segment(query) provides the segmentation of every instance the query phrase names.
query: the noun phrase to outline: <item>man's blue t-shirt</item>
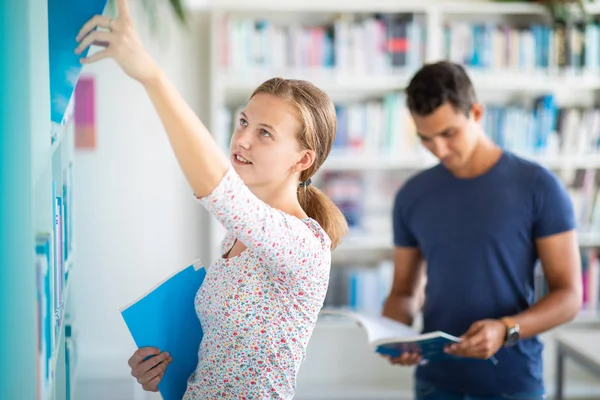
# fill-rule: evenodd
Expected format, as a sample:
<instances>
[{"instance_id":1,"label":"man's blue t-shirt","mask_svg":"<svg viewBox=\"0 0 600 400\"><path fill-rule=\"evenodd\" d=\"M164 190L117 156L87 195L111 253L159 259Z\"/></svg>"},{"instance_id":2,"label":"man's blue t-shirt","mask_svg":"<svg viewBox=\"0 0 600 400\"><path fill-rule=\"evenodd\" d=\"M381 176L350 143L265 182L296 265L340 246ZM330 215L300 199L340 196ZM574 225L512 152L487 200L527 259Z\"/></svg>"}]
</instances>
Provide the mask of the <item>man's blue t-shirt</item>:
<instances>
[{"instance_id":1,"label":"man's blue t-shirt","mask_svg":"<svg viewBox=\"0 0 600 400\"><path fill-rule=\"evenodd\" d=\"M536 239L575 228L574 210L568 192L556 176L546 168L505 151L494 167L482 175L471 179L455 178L441 163L409 179L398 192L394 206L394 242L397 247L419 247L427 264L427 281L423 314L424 332L440 330L458 336L464 334L472 323L478 320L515 315L529 308L534 301L534 268L538 257L535 245ZM498 365L485 361L469 360L433 362L417 368L416 377L445 389L483 395L491 395L539 392L544 390L542 363L542 343L536 337L521 340L513 347L502 347L496 355Z\"/></svg>"}]
</instances>

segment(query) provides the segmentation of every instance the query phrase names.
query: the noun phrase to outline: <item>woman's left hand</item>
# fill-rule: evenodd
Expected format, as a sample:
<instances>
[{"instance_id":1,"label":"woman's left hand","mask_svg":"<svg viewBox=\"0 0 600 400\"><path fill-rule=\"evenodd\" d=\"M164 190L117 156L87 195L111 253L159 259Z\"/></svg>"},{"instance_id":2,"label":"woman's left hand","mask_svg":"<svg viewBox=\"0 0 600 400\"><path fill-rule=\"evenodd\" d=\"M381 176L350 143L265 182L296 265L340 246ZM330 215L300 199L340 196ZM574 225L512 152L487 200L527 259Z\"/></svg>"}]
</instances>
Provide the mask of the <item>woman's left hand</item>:
<instances>
[{"instance_id":1,"label":"woman's left hand","mask_svg":"<svg viewBox=\"0 0 600 400\"><path fill-rule=\"evenodd\" d=\"M75 39L80 43L75 50L75 54L80 54L88 47L93 44L103 45L105 49L80 59L82 64L90 64L109 57L114 59L121 67L127 75L143 83L150 81L159 74L159 68L144 47L135 27L129 11L128 0L116 0L118 12L118 18L112 19L106 16L97 15L90 19L82 28ZM102 27L107 30L97 30Z\"/></svg>"}]
</instances>

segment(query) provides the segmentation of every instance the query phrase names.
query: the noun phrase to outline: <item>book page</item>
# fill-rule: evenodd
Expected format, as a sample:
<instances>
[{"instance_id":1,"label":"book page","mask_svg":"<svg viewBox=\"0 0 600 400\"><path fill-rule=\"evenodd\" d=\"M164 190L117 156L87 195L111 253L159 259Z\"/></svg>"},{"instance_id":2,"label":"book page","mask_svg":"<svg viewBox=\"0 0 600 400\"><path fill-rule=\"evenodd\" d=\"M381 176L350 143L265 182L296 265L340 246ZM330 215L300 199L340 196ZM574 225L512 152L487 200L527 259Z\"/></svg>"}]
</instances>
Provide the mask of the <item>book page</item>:
<instances>
[{"instance_id":1,"label":"book page","mask_svg":"<svg viewBox=\"0 0 600 400\"><path fill-rule=\"evenodd\" d=\"M376 315L371 315L350 311L342 310L322 309L322 315L338 315L342 317L347 317L355 320L367 331L368 339L370 344L387 339L413 340L420 336L418 332L409 326L385 317Z\"/></svg>"}]
</instances>

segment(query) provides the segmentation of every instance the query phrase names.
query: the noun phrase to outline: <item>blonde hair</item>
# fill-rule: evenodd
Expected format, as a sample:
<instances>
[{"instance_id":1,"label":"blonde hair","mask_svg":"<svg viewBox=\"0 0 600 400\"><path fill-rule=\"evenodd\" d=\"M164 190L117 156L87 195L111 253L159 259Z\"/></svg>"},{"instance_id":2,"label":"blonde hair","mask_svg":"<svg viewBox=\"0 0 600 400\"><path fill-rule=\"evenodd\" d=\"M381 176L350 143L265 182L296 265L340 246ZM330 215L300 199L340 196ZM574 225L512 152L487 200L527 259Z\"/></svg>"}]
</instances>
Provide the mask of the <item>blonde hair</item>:
<instances>
[{"instance_id":1,"label":"blonde hair","mask_svg":"<svg viewBox=\"0 0 600 400\"><path fill-rule=\"evenodd\" d=\"M268 79L253 91L251 98L259 93L271 94L288 102L297 112L302 124L302 130L297 133L297 138L301 148L314 151L315 157L313 164L307 169L301 172L300 181L305 182L315 174L326 159L331 150L336 136L337 126L336 110L332 101L327 94L308 81L278 78ZM349 230L346 218L329 197L313 185L299 187L298 192L299 203L308 216L318 222L331 240L331 250L335 249Z\"/></svg>"}]
</instances>

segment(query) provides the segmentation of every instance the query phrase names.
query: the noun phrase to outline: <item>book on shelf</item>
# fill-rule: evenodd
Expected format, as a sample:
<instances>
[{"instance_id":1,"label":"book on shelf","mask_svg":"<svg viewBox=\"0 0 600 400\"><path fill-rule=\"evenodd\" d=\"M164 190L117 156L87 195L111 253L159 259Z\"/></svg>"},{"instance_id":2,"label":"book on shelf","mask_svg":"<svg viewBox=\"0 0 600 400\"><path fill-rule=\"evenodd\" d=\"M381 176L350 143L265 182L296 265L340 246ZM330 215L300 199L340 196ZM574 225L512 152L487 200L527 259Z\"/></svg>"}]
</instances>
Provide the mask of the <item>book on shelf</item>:
<instances>
[{"instance_id":1,"label":"book on shelf","mask_svg":"<svg viewBox=\"0 0 600 400\"><path fill-rule=\"evenodd\" d=\"M73 218L72 201L72 162L70 161L60 170L60 174L48 184L49 191L44 194L43 204L38 205L51 212L51 217L45 230L41 229L35 233L36 304L38 355L37 370L40 395L43 399L47 390L51 390L54 377L54 368L58 356L59 340L64 325L65 305L65 296L68 279L68 271L67 267L70 263L72 254L72 222Z\"/></svg>"},{"instance_id":2,"label":"book on shelf","mask_svg":"<svg viewBox=\"0 0 600 400\"><path fill-rule=\"evenodd\" d=\"M452 21L444 25L444 38L445 58L465 65L477 70L520 72L525 73L570 71L574 73L588 72L595 73L600 66L600 54L598 50L600 26L596 20L585 23L566 23L558 20L553 23L532 22L526 26L513 26L509 23L499 24L482 20L478 22Z\"/></svg>"},{"instance_id":3,"label":"book on shelf","mask_svg":"<svg viewBox=\"0 0 600 400\"><path fill-rule=\"evenodd\" d=\"M281 23L275 19L258 19L238 17L227 15L221 18L218 28L220 40L218 49L220 67L235 73L256 71L269 72L287 70L334 70L342 74L390 74L398 71L415 70L423 63L425 52L425 24L423 16L419 14L405 14L380 13L360 18L347 13L332 19L329 23L317 24Z\"/></svg>"},{"instance_id":4,"label":"book on shelf","mask_svg":"<svg viewBox=\"0 0 600 400\"><path fill-rule=\"evenodd\" d=\"M440 360L459 359L467 358L446 353L444 349L449 345L460 342L460 338L441 331L422 333L418 332L410 326L380 315L363 313L344 309L324 309L320 312L322 317L331 316L329 317L349 318L353 320L366 331L368 345L372 347L374 351L384 356L397 357L405 353L417 353L421 355L423 362L435 362ZM492 357L485 361L496 364L497 360ZM474 361L483 361L476 359L470 359Z\"/></svg>"},{"instance_id":5,"label":"book on shelf","mask_svg":"<svg viewBox=\"0 0 600 400\"><path fill-rule=\"evenodd\" d=\"M40 397L44 398L46 392L52 379L52 363L53 353L55 348L54 344L56 339L55 320L55 313L54 276L56 272L53 267L54 265L54 238L52 233L40 233L36 235L36 243L35 252L36 256L37 296L37 301L38 353L37 371L38 375L38 387L40 391Z\"/></svg>"},{"instance_id":6,"label":"book on shelf","mask_svg":"<svg viewBox=\"0 0 600 400\"><path fill-rule=\"evenodd\" d=\"M187 381L196 368L198 361L198 351L203 335L203 330L195 309L195 297L204 280L206 272L201 261L198 260L171 275L151 289L140 298L121 309L121 315L137 347L156 347L162 352L168 352L172 359L158 387L160 393L164 400L178 400L182 398L187 386Z\"/></svg>"},{"instance_id":7,"label":"book on shelf","mask_svg":"<svg viewBox=\"0 0 600 400\"><path fill-rule=\"evenodd\" d=\"M600 155L600 106L581 107L559 106L554 95L547 94L532 98L529 104L483 102L485 110L482 122L485 132L496 144L517 154L535 156L539 158L563 155L569 157ZM330 155L330 159L364 156L375 159L383 157L387 159L423 161L423 166L430 165L424 161L432 158L419 141L414 123L406 104L406 95L400 91L394 91L381 96L359 101L336 101L335 105L338 124L335 140ZM223 149L227 147L238 120L242 105L220 107L217 131L221 133Z\"/></svg>"},{"instance_id":8,"label":"book on shelf","mask_svg":"<svg viewBox=\"0 0 600 400\"><path fill-rule=\"evenodd\" d=\"M87 55L89 51L89 47L81 54L75 54L74 51L78 44L76 40L77 35L86 22L95 15L103 13L108 0L88 0L84 1L74 0L48 0L48 34L51 120L52 125L51 142L55 141L60 129L67 121L75 87L81 73L82 65L79 60Z\"/></svg>"}]
</instances>

